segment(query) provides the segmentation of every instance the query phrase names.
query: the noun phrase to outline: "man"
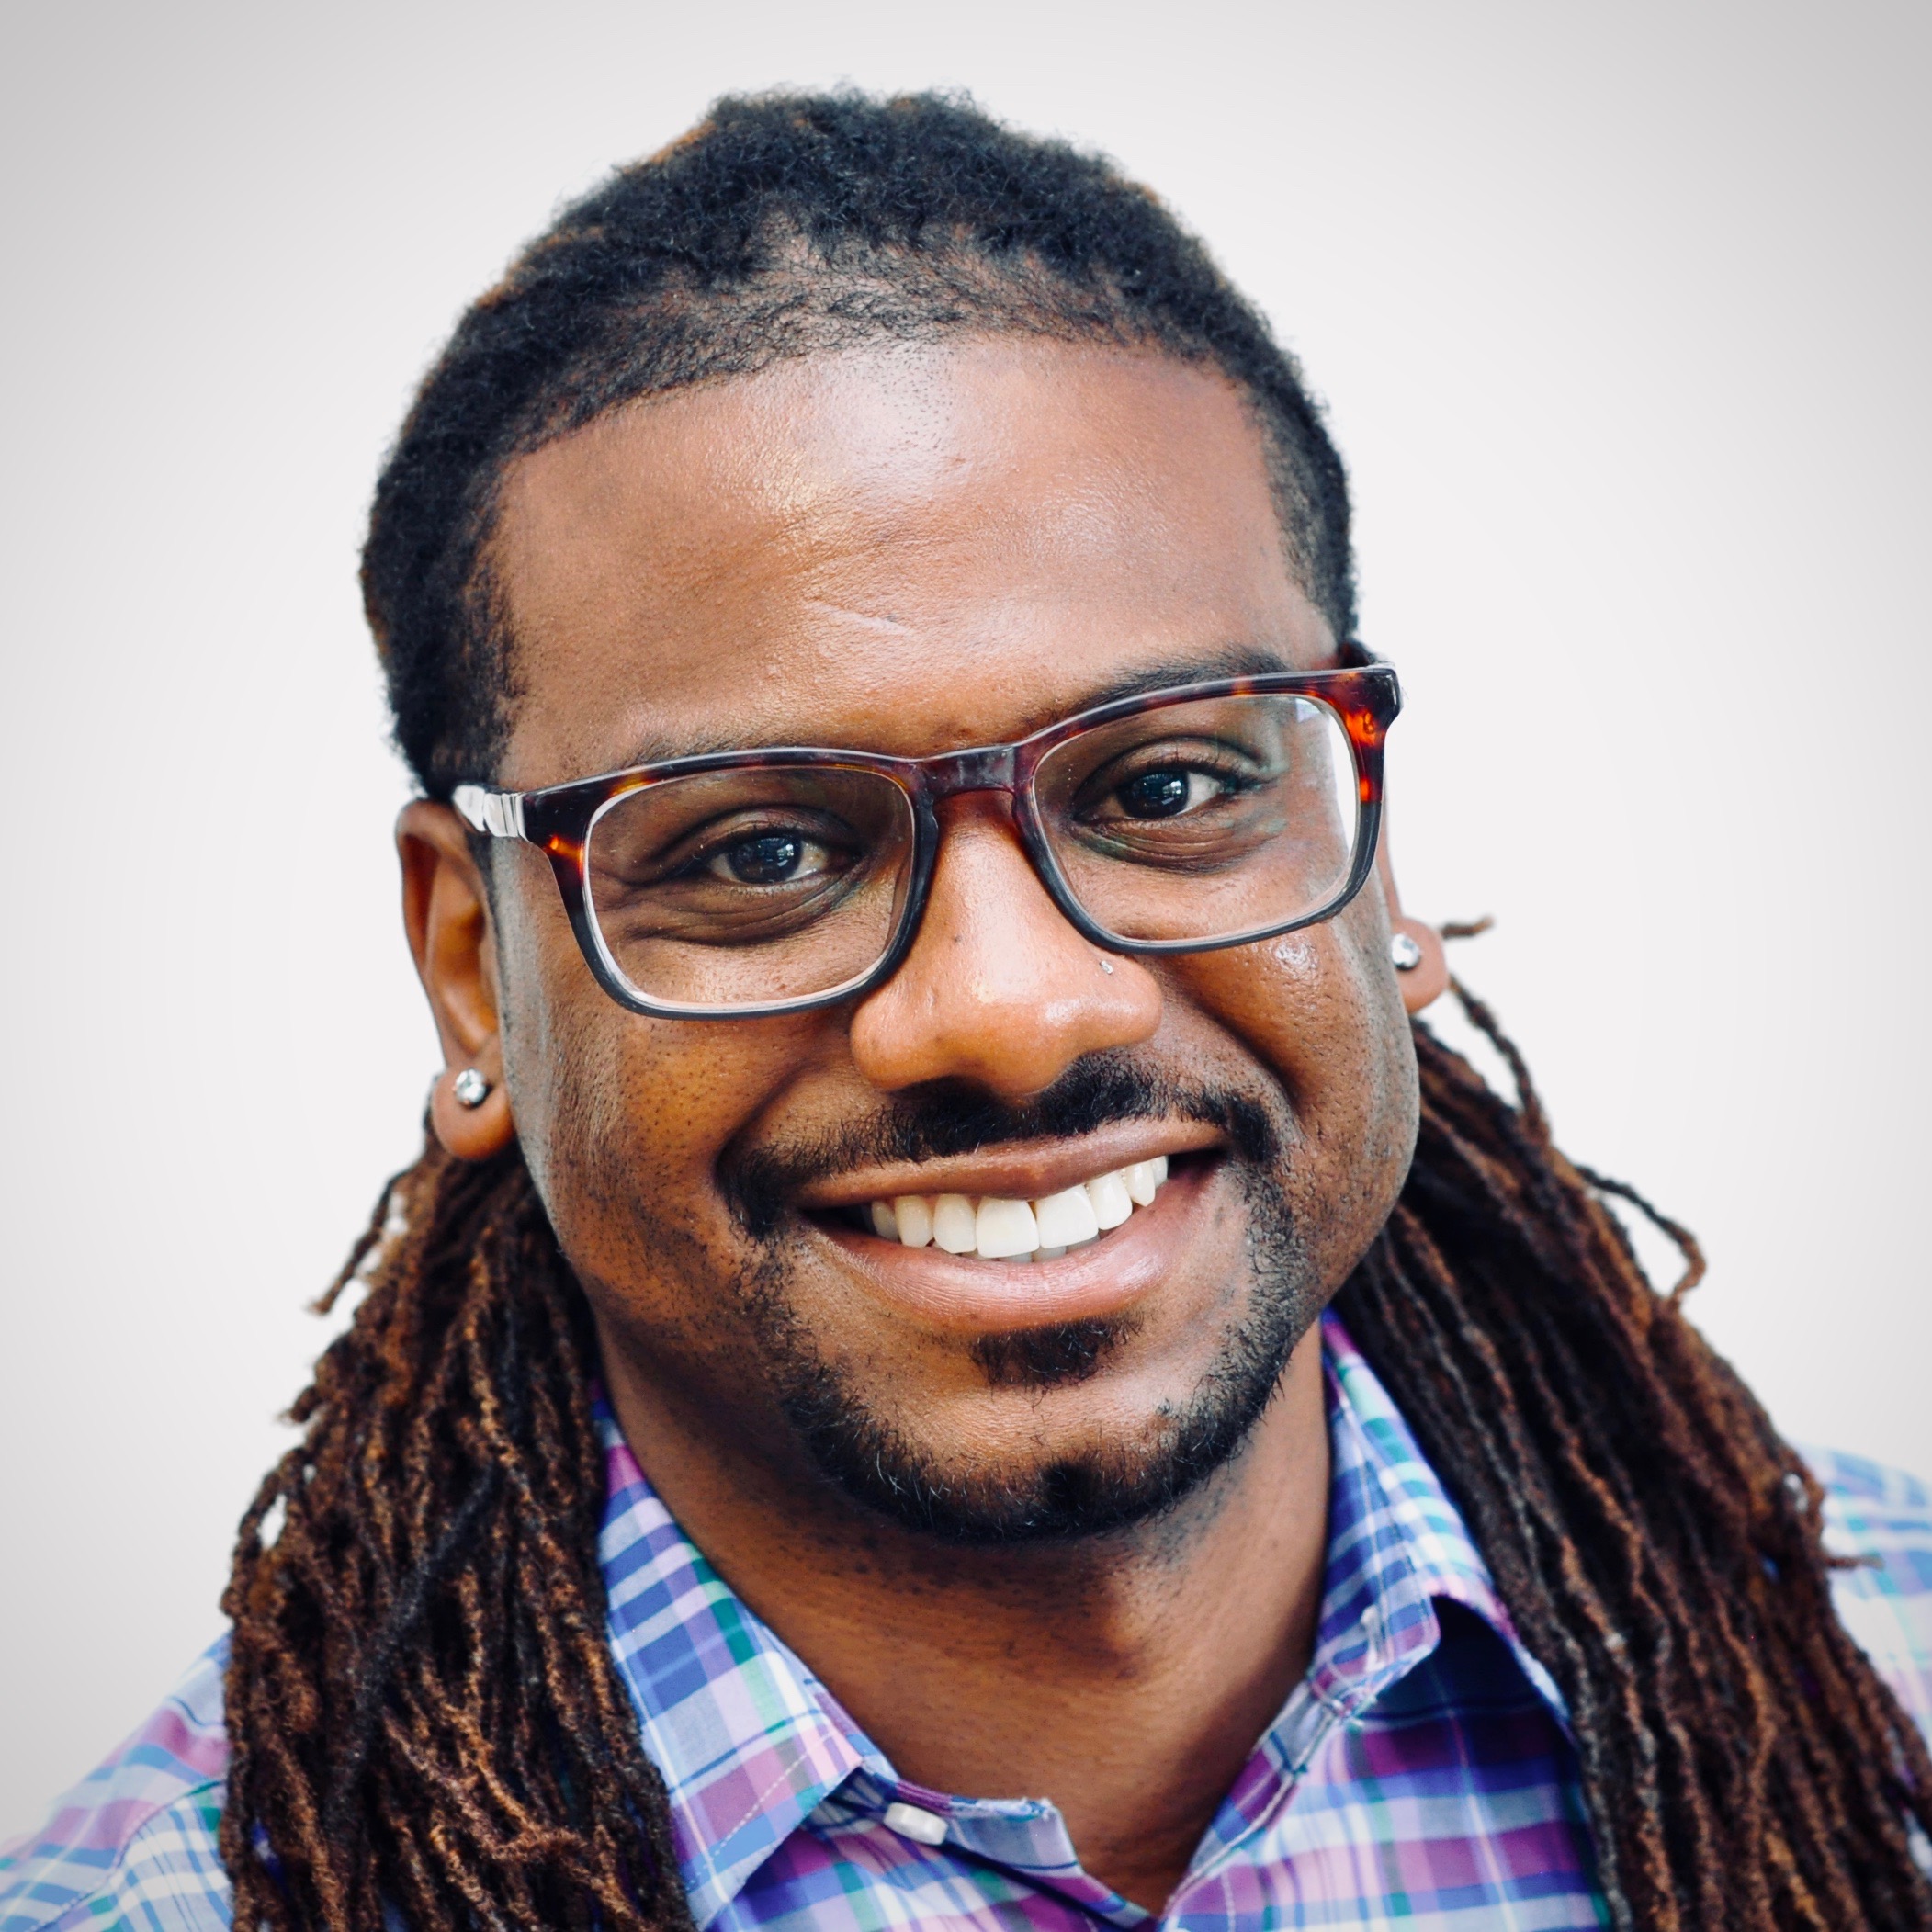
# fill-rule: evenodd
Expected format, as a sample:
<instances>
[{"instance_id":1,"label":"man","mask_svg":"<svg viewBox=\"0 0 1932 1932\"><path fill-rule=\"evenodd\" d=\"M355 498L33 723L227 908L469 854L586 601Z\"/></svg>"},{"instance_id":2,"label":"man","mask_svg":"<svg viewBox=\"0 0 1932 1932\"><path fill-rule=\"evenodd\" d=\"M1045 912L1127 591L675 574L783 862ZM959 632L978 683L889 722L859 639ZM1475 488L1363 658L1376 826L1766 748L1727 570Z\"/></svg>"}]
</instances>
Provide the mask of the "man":
<instances>
[{"instance_id":1,"label":"man","mask_svg":"<svg viewBox=\"0 0 1932 1932\"><path fill-rule=\"evenodd\" d=\"M1382 759L1399 690L1355 641L1343 473L1290 360L1156 202L1098 163L1007 133L956 103L782 98L724 103L697 132L566 212L467 318L420 396L378 489L364 580L403 749L424 789L400 822L406 925L446 1052L424 1157L392 1185L344 1277L364 1298L294 1411L305 1431L243 1522L221 1642L165 1709L12 1857L3 1925L181 1926L1352 1926L1735 1927L1932 1926L1924 1829L1931 1821L1932 1523L1918 1488L1844 1462L1812 1474L1668 1300L1647 1288L1593 1178L1556 1153L1522 1067L1512 1107L1410 1019L1446 982L1439 936L1400 915L1381 830ZM1865 1566L1831 1568L1825 1514Z\"/></svg>"}]
</instances>

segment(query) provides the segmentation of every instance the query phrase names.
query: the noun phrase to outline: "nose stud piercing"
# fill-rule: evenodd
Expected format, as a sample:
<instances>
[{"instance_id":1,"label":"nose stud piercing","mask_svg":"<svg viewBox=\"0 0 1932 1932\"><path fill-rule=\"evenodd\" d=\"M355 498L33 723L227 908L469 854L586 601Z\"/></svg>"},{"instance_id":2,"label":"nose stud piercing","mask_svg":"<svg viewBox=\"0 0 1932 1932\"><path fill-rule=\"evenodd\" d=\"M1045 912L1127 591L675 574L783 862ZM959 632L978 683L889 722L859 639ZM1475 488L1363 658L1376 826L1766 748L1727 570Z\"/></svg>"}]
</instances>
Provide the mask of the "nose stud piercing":
<instances>
[{"instance_id":1,"label":"nose stud piercing","mask_svg":"<svg viewBox=\"0 0 1932 1932\"><path fill-rule=\"evenodd\" d=\"M1413 936L1404 932L1397 932L1392 936L1389 948L1392 964L1398 972L1411 972L1421 964L1424 955L1422 947Z\"/></svg>"},{"instance_id":2,"label":"nose stud piercing","mask_svg":"<svg viewBox=\"0 0 1932 1932\"><path fill-rule=\"evenodd\" d=\"M475 1068L467 1068L457 1075L452 1084L452 1094L458 1103L467 1109L473 1109L480 1105L491 1091L491 1084Z\"/></svg>"},{"instance_id":3,"label":"nose stud piercing","mask_svg":"<svg viewBox=\"0 0 1932 1932\"><path fill-rule=\"evenodd\" d=\"M1114 970L1113 964L1105 956L1096 955L1098 963L1102 973L1111 977Z\"/></svg>"}]
</instances>

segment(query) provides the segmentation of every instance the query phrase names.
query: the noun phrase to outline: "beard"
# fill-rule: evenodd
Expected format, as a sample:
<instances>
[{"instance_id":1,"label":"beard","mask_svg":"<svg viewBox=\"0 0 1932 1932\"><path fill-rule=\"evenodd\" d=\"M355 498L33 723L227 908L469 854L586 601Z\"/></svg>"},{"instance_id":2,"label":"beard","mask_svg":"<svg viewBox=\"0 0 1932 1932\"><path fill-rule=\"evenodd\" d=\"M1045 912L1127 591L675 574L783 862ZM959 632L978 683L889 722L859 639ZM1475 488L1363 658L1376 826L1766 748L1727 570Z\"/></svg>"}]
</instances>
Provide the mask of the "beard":
<instances>
[{"instance_id":1,"label":"beard","mask_svg":"<svg viewBox=\"0 0 1932 1932\"><path fill-rule=\"evenodd\" d=\"M1047 1092L1011 1107L969 1090L932 1090L897 1099L887 1113L811 1148L754 1150L728 1164L721 1177L736 1221L764 1255L740 1282L740 1303L767 1384L819 1474L851 1498L907 1529L954 1543L983 1546L1065 1542L1126 1532L1166 1516L1237 1456L1275 1393L1291 1354L1323 1306L1283 1180L1283 1133L1268 1101L1225 1089L1175 1084L1118 1057L1102 1056L1076 1066ZM799 1238L785 1203L798 1185L869 1159L932 1159L1013 1141L1079 1135L1108 1122L1181 1117L1221 1127L1248 1214L1248 1291L1208 1365L1183 1399L1161 1405L1135 1442L1092 1444L1027 1468L963 1471L912 1440L864 1395L853 1373L825 1355L788 1294L790 1248ZM1134 1326L1124 1318L1045 1326L982 1339L972 1350L990 1387L1061 1388L1097 1375Z\"/></svg>"}]
</instances>

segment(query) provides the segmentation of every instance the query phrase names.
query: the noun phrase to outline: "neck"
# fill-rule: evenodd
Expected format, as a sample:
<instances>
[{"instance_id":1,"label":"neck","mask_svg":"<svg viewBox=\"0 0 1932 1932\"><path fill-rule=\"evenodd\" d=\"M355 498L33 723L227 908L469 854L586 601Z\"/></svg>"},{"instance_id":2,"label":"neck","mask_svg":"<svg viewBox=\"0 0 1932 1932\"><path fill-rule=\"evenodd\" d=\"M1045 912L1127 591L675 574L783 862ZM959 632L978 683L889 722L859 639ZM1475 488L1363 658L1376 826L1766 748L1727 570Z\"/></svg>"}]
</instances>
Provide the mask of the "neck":
<instances>
[{"instance_id":1,"label":"neck","mask_svg":"<svg viewBox=\"0 0 1932 1932\"><path fill-rule=\"evenodd\" d=\"M905 1779L963 1797L1048 1797L1058 1806L1087 1871L1152 1911L1165 1904L1234 1779L1309 1662L1318 1614L1327 1536L1328 1449L1317 1325L1298 1345L1277 1393L1241 1453L1203 1487L1154 1524L1082 1543L989 1548L940 1545L859 1508L824 1485L791 1480L701 1429L616 1350L605 1348L604 1365L619 1425L666 1505L733 1587L812 1667Z\"/></svg>"}]
</instances>

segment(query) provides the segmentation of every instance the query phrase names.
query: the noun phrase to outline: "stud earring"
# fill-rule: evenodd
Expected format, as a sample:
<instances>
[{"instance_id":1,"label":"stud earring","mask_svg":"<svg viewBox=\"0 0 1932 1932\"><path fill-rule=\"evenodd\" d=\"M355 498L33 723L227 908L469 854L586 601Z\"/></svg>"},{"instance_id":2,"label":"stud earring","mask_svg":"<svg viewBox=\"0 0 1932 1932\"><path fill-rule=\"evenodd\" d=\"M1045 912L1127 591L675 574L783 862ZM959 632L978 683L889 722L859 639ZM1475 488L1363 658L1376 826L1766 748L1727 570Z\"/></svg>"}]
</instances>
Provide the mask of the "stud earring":
<instances>
[{"instance_id":1,"label":"stud earring","mask_svg":"<svg viewBox=\"0 0 1932 1932\"><path fill-rule=\"evenodd\" d=\"M1405 973L1413 971L1421 964L1424 956L1422 946L1412 935L1405 932L1398 932L1392 935L1389 947L1391 962L1397 971Z\"/></svg>"},{"instance_id":2,"label":"stud earring","mask_svg":"<svg viewBox=\"0 0 1932 1932\"><path fill-rule=\"evenodd\" d=\"M482 1103L491 1091L491 1084L475 1068L466 1068L458 1074L452 1083L452 1095L460 1105L467 1109L474 1109Z\"/></svg>"}]
</instances>

